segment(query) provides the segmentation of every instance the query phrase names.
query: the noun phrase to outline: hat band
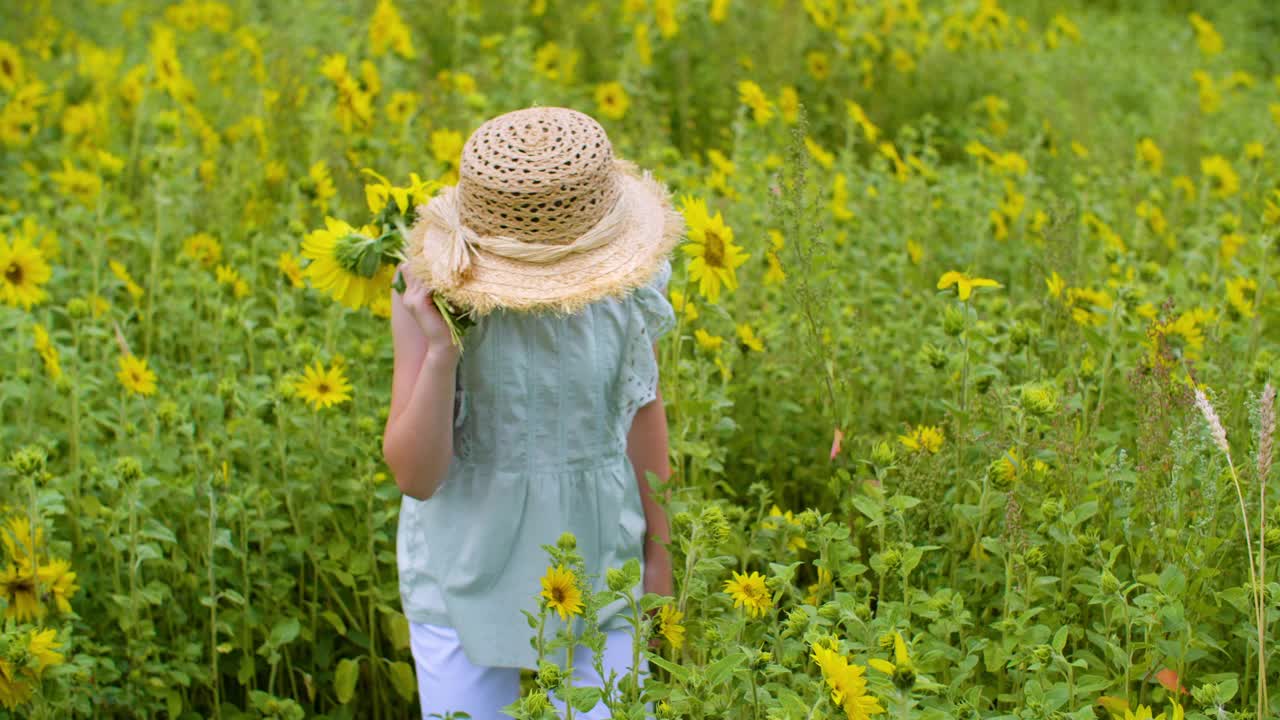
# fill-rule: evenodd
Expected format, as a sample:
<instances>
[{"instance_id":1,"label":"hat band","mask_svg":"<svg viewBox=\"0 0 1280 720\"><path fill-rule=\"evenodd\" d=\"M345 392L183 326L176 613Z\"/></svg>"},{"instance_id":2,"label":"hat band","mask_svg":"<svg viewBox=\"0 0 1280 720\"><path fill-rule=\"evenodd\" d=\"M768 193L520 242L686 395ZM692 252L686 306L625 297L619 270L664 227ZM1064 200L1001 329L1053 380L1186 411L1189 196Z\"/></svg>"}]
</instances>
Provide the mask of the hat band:
<instances>
[{"instance_id":1,"label":"hat band","mask_svg":"<svg viewBox=\"0 0 1280 720\"><path fill-rule=\"evenodd\" d=\"M456 287L471 266L471 257L479 249L509 259L533 263L551 263L569 255L599 248L621 233L629 215L628 193L621 193L611 209L591 228L568 244L533 243L502 235L480 235L464 223L461 217L461 206L457 196L457 184L443 190L428 202L423 217L426 227L423 237L423 251L430 265L433 282L444 288ZM615 181L621 178L615 173Z\"/></svg>"}]
</instances>

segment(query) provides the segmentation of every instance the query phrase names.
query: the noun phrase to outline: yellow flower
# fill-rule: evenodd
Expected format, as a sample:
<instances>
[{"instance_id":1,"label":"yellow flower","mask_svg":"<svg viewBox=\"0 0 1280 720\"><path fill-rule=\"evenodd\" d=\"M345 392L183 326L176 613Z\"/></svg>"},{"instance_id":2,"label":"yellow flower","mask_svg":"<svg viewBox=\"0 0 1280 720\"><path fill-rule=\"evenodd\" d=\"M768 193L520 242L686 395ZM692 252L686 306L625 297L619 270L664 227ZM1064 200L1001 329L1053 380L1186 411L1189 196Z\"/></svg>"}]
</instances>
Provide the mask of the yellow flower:
<instances>
[{"instance_id":1,"label":"yellow flower","mask_svg":"<svg viewBox=\"0 0 1280 720\"><path fill-rule=\"evenodd\" d=\"M23 558L17 565L11 564L0 568L0 596L6 600L7 606L4 617L14 619L20 623L38 619L44 616L45 610L39 599L38 581L29 561Z\"/></svg>"},{"instance_id":2,"label":"yellow flower","mask_svg":"<svg viewBox=\"0 0 1280 720\"><path fill-rule=\"evenodd\" d=\"M1222 198L1228 197L1236 193L1239 189L1240 183L1239 178L1226 158L1216 154L1202 159L1201 164L1201 171L1212 181L1213 193L1215 197Z\"/></svg>"},{"instance_id":3,"label":"yellow flower","mask_svg":"<svg viewBox=\"0 0 1280 720\"><path fill-rule=\"evenodd\" d=\"M1065 282L1056 271L1052 271L1052 275L1046 278L1046 283L1049 295L1055 298L1061 297L1062 292L1065 286Z\"/></svg>"},{"instance_id":4,"label":"yellow flower","mask_svg":"<svg viewBox=\"0 0 1280 720\"><path fill-rule=\"evenodd\" d=\"M1202 70L1197 70L1192 73L1193 80L1197 83L1199 107L1204 114L1212 114L1218 112L1221 108L1222 99L1212 77L1206 72Z\"/></svg>"},{"instance_id":5,"label":"yellow flower","mask_svg":"<svg viewBox=\"0 0 1280 720\"><path fill-rule=\"evenodd\" d=\"M1255 161L1260 160L1265 156L1265 148L1263 144L1255 141L1246 144L1244 152L1247 159Z\"/></svg>"},{"instance_id":6,"label":"yellow flower","mask_svg":"<svg viewBox=\"0 0 1280 720\"><path fill-rule=\"evenodd\" d=\"M0 41L0 88L7 93L12 93L25 82L25 72L22 58L18 48L6 41Z\"/></svg>"},{"instance_id":7,"label":"yellow flower","mask_svg":"<svg viewBox=\"0 0 1280 720\"><path fill-rule=\"evenodd\" d=\"M1191 178L1185 175L1179 175L1173 179L1172 184L1175 190L1181 191L1188 201L1194 201L1196 197L1197 193L1196 187Z\"/></svg>"},{"instance_id":8,"label":"yellow flower","mask_svg":"<svg viewBox=\"0 0 1280 720\"><path fill-rule=\"evenodd\" d=\"M731 580L726 581L724 585L724 591L732 596L734 603L734 607L743 607L747 613L749 617L759 617L764 615L773 605L772 599L766 585L765 577L754 571L747 575L733 571Z\"/></svg>"},{"instance_id":9,"label":"yellow flower","mask_svg":"<svg viewBox=\"0 0 1280 720\"><path fill-rule=\"evenodd\" d=\"M720 336L711 334L707 332L702 328L698 328L694 334L698 345L705 350L713 352L718 351L723 345L724 338Z\"/></svg>"},{"instance_id":10,"label":"yellow flower","mask_svg":"<svg viewBox=\"0 0 1280 720\"><path fill-rule=\"evenodd\" d=\"M303 399L311 403L314 409L325 408L349 400L352 387L346 379L343 365L335 361L327 371L318 360L305 369L303 378L297 381L294 387L296 393Z\"/></svg>"},{"instance_id":11,"label":"yellow flower","mask_svg":"<svg viewBox=\"0 0 1280 720\"><path fill-rule=\"evenodd\" d=\"M928 426L920 425L911 430L908 434L902 435L898 438L901 444L909 449L932 454L936 454L941 448L944 441L943 431L938 426Z\"/></svg>"},{"instance_id":12,"label":"yellow flower","mask_svg":"<svg viewBox=\"0 0 1280 720\"><path fill-rule=\"evenodd\" d=\"M16 236L11 244L2 233L0 236L0 296L7 305L14 306L22 305L27 311L34 305L44 302L49 297L43 286L51 279L51 269L40 248L33 245L26 236Z\"/></svg>"},{"instance_id":13,"label":"yellow flower","mask_svg":"<svg viewBox=\"0 0 1280 720\"><path fill-rule=\"evenodd\" d=\"M58 350L53 344L47 330L43 324L37 323L32 326L36 351L41 355L47 374L55 381L62 377L62 372L60 367Z\"/></svg>"},{"instance_id":14,"label":"yellow flower","mask_svg":"<svg viewBox=\"0 0 1280 720\"><path fill-rule=\"evenodd\" d=\"M599 112L609 118L620 119L625 115L629 105L629 98L625 90L618 81L598 84L595 89L595 98Z\"/></svg>"},{"instance_id":15,"label":"yellow flower","mask_svg":"<svg viewBox=\"0 0 1280 720\"><path fill-rule=\"evenodd\" d=\"M295 288L300 288L304 286L302 275L302 269L300 265L298 257L287 251L283 251L279 256L277 262L277 267L289 278L291 285Z\"/></svg>"},{"instance_id":16,"label":"yellow flower","mask_svg":"<svg viewBox=\"0 0 1280 720\"><path fill-rule=\"evenodd\" d=\"M684 643L685 628L680 623L684 614L676 609L673 604L666 604L659 609L660 634L666 638L673 648L680 649Z\"/></svg>"},{"instance_id":17,"label":"yellow flower","mask_svg":"<svg viewBox=\"0 0 1280 720\"><path fill-rule=\"evenodd\" d=\"M826 53L815 50L806 54L806 63L809 74L817 80L822 81L827 79L830 74L830 61L829 57Z\"/></svg>"},{"instance_id":18,"label":"yellow flower","mask_svg":"<svg viewBox=\"0 0 1280 720\"><path fill-rule=\"evenodd\" d=\"M749 80L742 80L738 83L739 97L740 101L752 108L754 121L760 125L766 124L773 115L772 105L758 84Z\"/></svg>"},{"instance_id":19,"label":"yellow flower","mask_svg":"<svg viewBox=\"0 0 1280 720\"><path fill-rule=\"evenodd\" d=\"M183 255L202 264L206 267L213 267L221 261L223 249L220 242L207 232L199 232L190 236L184 241L183 250Z\"/></svg>"},{"instance_id":20,"label":"yellow flower","mask_svg":"<svg viewBox=\"0 0 1280 720\"><path fill-rule=\"evenodd\" d=\"M579 55L579 51L575 50L565 51L554 41L549 41L535 51L534 70L548 80L555 81L571 82L574 76L574 72Z\"/></svg>"},{"instance_id":21,"label":"yellow flower","mask_svg":"<svg viewBox=\"0 0 1280 720\"><path fill-rule=\"evenodd\" d=\"M690 258L688 267L690 279L699 283L699 293L713 303L718 302L721 285L730 290L737 288L736 268L745 263L749 255L733 242L733 232L724 222L719 210L714 216L709 216L703 200L685 196L681 201L688 227L688 241L681 248Z\"/></svg>"},{"instance_id":22,"label":"yellow flower","mask_svg":"<svg viewBox=\"0 0 1280 720\"><path fill-rule=\"evenodd\" d=\"M309 186L313 195L313 204L320 209L322 213L327 212L328 202L336 193L336 189L326 164L325 160L319 160L308 169Z\"/></svg>"},{"instance_id":23,"label":"yellow flower","mask_svg":"<svg viewBox=\"0 0 1280 720\"><path fill-rule=\"evenodd\" d=\"M399 125L404 123L414 114L420 102L419 94L409 91L394 91L385 105L385 111L388 118L393 124Z\"/></svg>"},{"instance_id":24,"label":"yellow flower","mask_svg":"<svg viewBox=\"0 0 1280 720\"><path fill-rule=\"evenodd\" d=\"M120 355L118 360L120 368L116 375L121 384L130 392L143 395L150 395L154 393L156 388L156 374L147 367L147 361L130 354Z\"/></svg>"},{"instance_id":25,"label":"yellow flower","mask_svg":"<svg viewBox=\"0 0 1280 720\"><path fill-rule=\"evenodd\" d=\"M971 277L964 273L956 271L948 271L942 275L937 284L937 289L945 289L953 285L957 285L958 298L962 301L968 300L974 288L987 287L1003 287L1000 283L992 279Z\"/></svg>"},{"instance_id":26,"label":"yellow flower","mask_svg":"<svg viewBox=\"0 0 1280 720\"><path fill-rule=\"evenodd\" d=\"M832 703L844 710L847 720L867 720L870 716L885 713L884 709L876 698L867 692L864 666L849 663L846 658L835 650L817 642L813 647L811 657L819 665L826 684L830 687Z\"/></svg>"},{"instance_id":27,"label":"yellow flower","mask_svg":"<svg viewBox=\"0 0 1280 720\"><path fill-rule=\"evenodd\" d=\"M796 90L793 86L787 85L780 89L778 101L778 106L784 121L788 124L793 124L798 120L799 110L799 97Z\"/></svg>"},{"instance_id":28,"label":"yellow flower","mask_svg":"<svg viewBox=\"0 0 1280 720\"><path fill-rule=\"evenodd\" d=\"M439 162L448 166L455 167L460 163L460 158L464 140L460 132L455 130L441 129L432 132L430 138L433 157Z\"/></svg>"},{"instance_id":29,"label":"yellow flower","mask_svg":"<svg viewBox=\"0 0 1280 720\"><path fill-rule=\"evenodd\" d=\"M1106 318L1099 310L1109 310L1113 305L1113 299L1103 291L1086 288L1073 287L1066 289L1064 303L1070 310L1074 321L1078 324L1085 326L1097 326L1102 324Z\"/></svg>"},{"instance_id":30,"label":"yellow flower","mask_svg":"<svg viewBox=\"0 0 1280 720\"><path fill-rule=\"evenodd\" d=\"M679 26L676 11L676 0L654 0L654 7L655 20L661 35L664 39L668 39L678 34Z\"/></svg>"},{"instance_id":31,"label":"yellow flower","mask_svg":"<svg viewBox=\"0 0 1280 720\"><path fill-rule=\"evenodd\" d=\"M811 156L825 169L831 169L834 162L834 155L824 149L815 141L810 136L805 136L804 141L807 149Z\"/></svg>"},{"instance_id":32,"label":"yellow flower","mask_svg":"<svg viewBox=\"0 0 1280 720\"><path fill-rule=\"evenodd\" d=\"M783 521L787 527L795 527L800 525L790 509L784 512L774 503L762 524L765 528L780 528ZM787 545L789 549L796 551L807 548L807 543L802 532L794 534L789 534Z\"/></svg>"},{"instance_id":33,"label":"yellow flower","mask_svg":"<svg viewBox=\"0 0 1280 720\"><path fill-rule=\"evenodd\" d=\"M670 300L675 311L683 314L685 320L690 322L697 319L699 314L696 306L689 300L685 297L684 293L678 290L672 289L670 292Z\"/></svg>"},{"instance_id":34,"label":"yellow flower","mask_svg":"<svg viewBox=\"0 0 1280 720\"><path fill-rule=\"evenodd\" d=\"M64 157L62 161L62 170L49 175L58 185L58 189L64 195L68 195L75 198L85 205L92 205L102 190L102 178L98 175L85 170L78 170L71 165L71 161Z\"/></svg>"},{"instance_id":35,"label":"yellow flower","mask_svg":"<svg viewBox=\"0 0 1280 720\"><path fill-rule=\"evenodd\" d=\"M59 665L64 662L64 656L54 649L61 647L61 643L56 642L57 629L33 629L28 633L27 652L36 660L35 673L37 677L47 668Z\"/></svg>"},{"instance_id":36,"label":"yellow flower","mask_svg":"<svg viewBox=\"0 0 1280 720\"><path fill-rule=\"evenodd\" d=\"M709 18L716 23L722 23L726 18L728 8L730 4L730 0L711 0L709 11Z\"/></svg>"},{"instance_id":37,"label":"yellow flower","mask_svg":"<svg viewBox=\"0 0 1280 720\"><path fill-rule=\"evenodd\" d=\"M540 596L546 598L548 607L556 611L562 620L567 620L570 615L580 614L583 608L581 592L578 587L576 575L561 564L553 568L549 568L541 581L542 589Z\"/></svg>"},{"instance_id":38,"label":"yellow flower","mask_svg":"<svg viewBox=\"0 0 1280 720\"><path fill-rule=\"evenodd\" d=\"M924 256L924 251L923 247L918 241L909 238L906 242L906 249L908 258L913 265L919 265Z\"/></svg>"},{"instance_id":39,"label":"yellow flower","mask_svg":"<svg viewBox=\"0 0 1280 720\"><path fill-rule=\"evenodd\" d=\"M311 260L302 272L318 290L327 293L344 305L353 309L360 309L380 295L388 295L395 268L392 264L379 264L377 257L371 255L377 247L370 237L376 230L368 227L358 230L341 220L326 216L326 228L315 230L305 236L301 248L302 256Z\"/></svg>"},{"instance_id":40,"label":"yellow flower","mask_svg":"<svg viewBox=\"0 0 1280 720\"><path fill-rule=\"evenodd\" d=\"M1236 277L1227 281L1226 287L1228 302L1238 315L1247 319L1252 319L1255 315L1253 307L1257 284L1255 279L1243 277Z\"/></svg>"},{"instance_id":41,"label":"yellow flower","mask_svg":"<svg viewBox=\"0 0 1280 720\"><path fill-rule=\"evenodd\" d=\"M1163 154L1161 150L1151 138L1142 138L1137 145L1137 153L1139 161L1152 173L1158 174L1162 171L1163 165Z\"/></svg>"},{"instance_id":42,"label":"yellow flower","mask_svg":"<svg viewBox=\"0 0 1280 720\"><path fill-rule=\"evenodd\" d=\"M766 285L777 285L783 283L786 277L776 250L770 250L766 252L766 257L768 264L768 269L765 274L763 279Z\"/></svg>"},{"instance_id":43,"label":"yellow flower","mask_svg":"<svg viewBox=\"0 0 1280 720\"><path fill-rule=\"evenodd\" d=\"M417 56L412 44L412 37L391 0L379 0L370 23L369 34L373 55L382 56L389 48L405 59L413 59Z\"/></svg>"},{"instance_id":44,"label":"yellow flower","mask_svg":"<svg viewBox=\"0 0 1280 720\"><path fill-rule=\"evenodd\" d=\"M46 585L60 613L71 613L70 599L80 587L75 582L77 575L71 568L70 563L63 559L54 559L49 562L40 566L38 573L39 580Z\"/></svg>"},{"instance_id":45,"label":"yellow flower","mask_svg":"<svg viewBox=\"0 0 1280 720\"><path fill-rule=\"evenodd\" d=\"M893 630L893 650L894 658L892 662L876 658L872 658L867 661L869 666L891 677L896 685L901 688L908 689L915 683L915 674L912 662L904 640L899 631Z\"/></svg>"},{"instance_id":46,"label":"yellow flower","mask_svg":"<svg viewBox=\"0 0 1280 720\"><path fill-rule=\"evenodd\" d=\"M1203 54L1211 56L1220 53L1223 49L1223 40L1216 30L1212 23L1197 13L1193 11L1188 17L1195 31L1198 45Z\"/></svg>"},{"instance_id":47,"label":"yellow flower","mask_svg":"<svg viewBox=\"0 0 1280 720\"><path fill-rule=\"evenodd\" d=\"M759 352L764 352L764 347L762 339L756 335L750 324L743 323L736 326L737 334L743 345L752 350Z\"/></svg>"},{"instance_id":48,"label":"yellow flower","mask_svg":"<svg viewBox=\"0 0 1280 720\"><path fill-rule=\"evenodd\" d=\"M878 127L872 123L861 106L857 103L850 100L846 100L846 107L848 115L860 127L863 132L864 136L869 143L876 143L880 132Z\"/></svg>"}]
</instances>

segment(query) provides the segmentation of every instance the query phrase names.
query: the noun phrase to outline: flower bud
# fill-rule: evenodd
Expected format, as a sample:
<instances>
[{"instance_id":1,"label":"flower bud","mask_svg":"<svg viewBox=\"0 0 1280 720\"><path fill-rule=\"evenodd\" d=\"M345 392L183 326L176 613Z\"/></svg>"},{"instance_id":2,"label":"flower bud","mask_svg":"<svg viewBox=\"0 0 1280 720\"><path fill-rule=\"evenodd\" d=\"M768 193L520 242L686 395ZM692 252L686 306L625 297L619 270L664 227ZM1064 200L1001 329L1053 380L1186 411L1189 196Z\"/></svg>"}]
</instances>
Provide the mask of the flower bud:
<instances>
[{"instance_id":1,"label":"flower bud","mask_svg":"<svg viewBox=\"0 0 1280 720\"><path fill-rule=\"evenodd\" d=\"M1059 406L1058 394L1056 388L1048 383L1034 383L1023 386L1021 390L1021 405L1025 411L1037 416L1046 416L1055 413Z\"/></svg>"},{"instance_id":2,"label":"flower bud","mask_svg":"<svg viewBox=\"0 0 1280 720\"><path fill-rule=\"evenodd\" d=\"M1120 588L1120 580L1108 569L1104 569L1101 576L1100 586L1103 592L1109 594L1113 594L1118 592Z\"/></svg>"},{"instance_id":3,"label":"flower bud","mask_svg":"<svg viewBox=\"0 0 1280 720\"><path fill-rule=\"evenodd\" d=\"M944 311L943 320L943 329L946 334L953 337L957 336L964 330L965 324L965 320L961 312L953 305L948 305Z\"/></svg>"},{"instance_id":4,"label":"flower bud","mask_svg":"<svg viewBox=\"0 0 1280 720\"><path fill-rule=\"evenodd\" d=\"M570 551L576 548L576 536L571 532L566 531L557 539L557 547L564 551Z\"/></svg>"},{"instance_id":5,"label":"flower bud","mask_svg":"<svg viewBox=\"0 0 1280 720\"><path fill-rule=\"evenodd\" d=\"M891 572L897 569L901 564L902 557L900 552L896 549L890 548L881 553L881 560L886 572Z\"/></svg>"},{"instance_id":6,"label":"flower bud","mask_svg":"<svg viewBox=\"0 0 1280 720\"><path fill-rule=\"evenodd\" d=\"M11 468L20 475L26 477L35 477L39 475L45 466L46 456L44 449L36 445L28 445L13 452L10 456L8 463Z\"/></svg>"},{"instance_id":7,"label":"flower bud","mask_svg":"<svg viewBox=\"0 0 1280 720\"><path fill-rule=\"evenodd\" d=\"M552 662L544 660L539 666L537 678L538 683L542 688L550 689L558 687L563 679L563 671L559 666Z\"/></svg>"},{"instance_id":8,"label":"flower bud","mask_svg":"<svg viewBox=\"0 0 1280 720\"><path fill-rule=\"evenodd\" d=\"M73 319L80 319L89 315L89 307L88 302L81 298L72 298L66 302L66 309L69 316Z\"/></svg>"},{"instance_id":9,"label":"flower bud","mask_svg":"<svg viewBox=\"0 0 1280 720\"><path fill-rule=\"evenodd\" d=\"M896 458L896 454L892 444L886 441L881 441L874 446L872 454L872 459L874 464L880 467L886 467L893 464Z\"/></svg>"},{"instance_id":10,"label":"flower bud","mask_svg":"<svg viewBox=\"0 0 1280 720\"><path fill-rule=\"evenodd\" d=\"M532 692L523 698L521 702L521 708L523 713L530 717L538 717L551 709L551 705L545 694L541 692Z\"/></svg>"},{"instance_id":11,"label":"flower bud","mask_svg":"<svg viewBox=\"0 0 1280 720\"><path fill-rule=\"evenodd\" d=\"M1267 550L1280 550L1280 528L1272 527L1266 531L1264 542Z\"/></svg>"},{"instance_id":12,"label":"flower bud","mask_svg":"<svg viewBox=\"0 0 1280 720\"><path fill-rule=\"evenodd\" d=\"M620 569L611 567L606 570L606 576L608 588L613 592L625 592L628 588L628 580L627 573Z\"/></svg>"},{"instance_id":13,"label":"flower bud","mask_svg":"<svg viewBox=\"0 0 1280 720\"><path fill-rule=\"evenodd\" d=\"M940 370L946 366L948 362L948 356L943 350L935 346L931 343L927 343L921 348L920 355L921 359L932 368L936 370Z\"/></svg>"},{"instance_id":14,"label":"flower bud","mask_svg":"<svg viewBox=\"0 0 1280 720\"><path fill-rule=\"evenodd\" d=\"M138 480L142 475L142 467L138 459L132 456L124 456L117 459L114 468L115 474L122 480L126 482L132 482Z\"/></svg>"},{"instance_id":15,"label":"flower bud","mask_svg":"<svg viewBox=\"0 0 1280 720\"><path fill-rule=\"evenodd\" d=\"M1063 511L1063 506L1061 498L1051 497L1043 501L1040 509L1043 516L1047 521L1052 521L1060 517Z\"/></svg>"}]
</instances>

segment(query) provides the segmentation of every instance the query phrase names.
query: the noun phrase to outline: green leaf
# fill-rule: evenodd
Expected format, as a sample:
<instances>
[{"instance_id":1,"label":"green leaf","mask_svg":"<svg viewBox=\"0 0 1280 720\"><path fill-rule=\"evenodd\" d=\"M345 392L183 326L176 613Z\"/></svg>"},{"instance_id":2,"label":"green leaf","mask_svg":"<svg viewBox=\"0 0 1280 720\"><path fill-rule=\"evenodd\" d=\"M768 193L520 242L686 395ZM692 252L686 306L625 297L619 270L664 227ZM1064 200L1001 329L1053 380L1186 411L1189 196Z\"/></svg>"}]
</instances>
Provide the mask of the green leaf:
<instances>
[{"instance_id":1,"label":"green leaf","mask_svg":"<svg viewBox=\"0 0 1280 720\"><path fill-rule=\"evenodd\" d=\"M736 652L725 656L707 666L704 673L710 686L714 688L729 679L734 671L740 667L747 659L746 653Z\"/></svg>"},{"instance_id":2,"label":"green leaf","mask_svg":"<svg viewBox=\"0 0 1280 720\"><path fill-rule=\"evenodd\" d=\"M344 705L350 702L354 695L355 686L358 679L360 660L347 658L340 661L335 674L335 691L339 703Z\"/></svg>"},{"instance_id":3,"label":"green leaf","mask_svg":"<svg viewBox=\"0 0 1280 720\"><path fill-rule=\"evenodd\" d=\"M276 624L272 629L268 643L273 647L278 648L291 642L298 637L301 627L299 621L295 618L290 618Z\"/></svg>"},{"instance_id":4,"label":"green leaf","mask_svg":"<svg viewBox=\"0 0 1280 720\"><path fill-rule=\"evenodd\" d=\"M669 672L676 681L683 684L689 681L691 673L690 669L679 664L673 663L658 655L651 653L647 653L647 658L649 662L660 667Z\"/></svg>"},{"instance_id":5,"label":"green leaf","mask_svg":"<svg viewBox=\"0 0 1280 720\"><path fill-rule=\"evenodd\" d=\"M389 672L393 686L402 699L409 701L414 700L418 691L415 671L409 664L401 661L391 663Z\"/></svg>"}]
</instances>

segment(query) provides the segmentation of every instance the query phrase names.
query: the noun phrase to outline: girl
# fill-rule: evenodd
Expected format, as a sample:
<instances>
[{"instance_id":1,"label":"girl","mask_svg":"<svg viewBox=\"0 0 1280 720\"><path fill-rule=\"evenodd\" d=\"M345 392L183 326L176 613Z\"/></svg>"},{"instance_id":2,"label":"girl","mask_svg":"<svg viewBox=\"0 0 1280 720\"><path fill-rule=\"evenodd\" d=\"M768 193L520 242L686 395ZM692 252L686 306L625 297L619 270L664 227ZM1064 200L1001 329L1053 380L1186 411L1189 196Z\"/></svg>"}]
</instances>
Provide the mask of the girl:
<instances>
[{"instance_id":1,"label":"girl","mask_svg":"<svg viewBox=\"0 0 1280 720\"><path fill-rule=\"evenodd\" d=\"M478 720L498 720L499 709L518 698L520 669L536 665L535 634L521 610L538 616L540 583L549 561L541 547L572 531L597 591L605 588L604 573L634 557L642 562L644 582L631 593L672 594L667 519L645 480L645 471L669 478L666 418L659 390L656 340L674 325L674 312L664 293L671 271L669 253L686 227L665 186L614 154L602 126L584 113L557 107L534 107L498 116L481 125L463 145L458 181L418 208L418 219L406 237L405 294L393 292L391 321L395 356L391 405L384 438L384 457L404 495L396 538L401 600L410 625L423 717L463 710ZM605 674L631 672L632 638L622 598L600 610ZM479 318L464 338L465 354L452 344L447 326L431 298L435 291ZM574 685L604 686L584 645L574 649ZM560 619L550 611L543 637L551 638ZM601 702L583 718L608 717ZM564 649L548 656L564 666Z\"/></svg>"}]
</instances>

